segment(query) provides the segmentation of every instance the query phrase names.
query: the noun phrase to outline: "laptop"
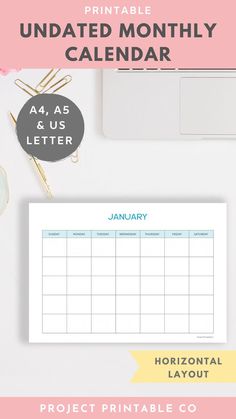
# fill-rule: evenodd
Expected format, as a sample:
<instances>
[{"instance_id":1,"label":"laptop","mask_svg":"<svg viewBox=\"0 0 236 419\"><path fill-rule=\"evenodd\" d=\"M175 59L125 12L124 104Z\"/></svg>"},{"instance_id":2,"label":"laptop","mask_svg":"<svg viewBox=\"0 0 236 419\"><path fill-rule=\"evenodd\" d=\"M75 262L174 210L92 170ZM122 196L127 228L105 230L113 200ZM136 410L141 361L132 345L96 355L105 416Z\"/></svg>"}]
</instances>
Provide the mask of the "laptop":
<instances>
[{"instance_id":1,"label":"laptop","mask_svg":"<svg viewBox=\"0 0 236 419\"><path fill-rule=\"evenodd\" d=\"M175 69L169 70L159 69L105 69L103 73L103 131L105 136L115 139L189 139L236 139L236 70L195 70Z\"/></svg>"}]
</instances>

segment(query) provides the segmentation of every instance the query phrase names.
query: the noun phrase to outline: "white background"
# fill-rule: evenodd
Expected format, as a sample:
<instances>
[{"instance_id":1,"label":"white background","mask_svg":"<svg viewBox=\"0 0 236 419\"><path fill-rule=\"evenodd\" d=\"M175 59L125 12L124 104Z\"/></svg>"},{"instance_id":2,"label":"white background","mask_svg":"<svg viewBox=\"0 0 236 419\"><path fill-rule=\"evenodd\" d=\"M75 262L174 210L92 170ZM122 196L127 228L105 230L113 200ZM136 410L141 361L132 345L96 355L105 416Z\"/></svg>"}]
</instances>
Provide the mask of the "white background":
<instances>
[{"instance_id":1,"label":"white background","mask_svg":"<svg viewBox=\"0 0 236 419\"><path fill-rule=\"evenodd\" d=\"M72 164L68 158L62 162L43 164L57 201L81 201L186 202L228 202L228 344L214 345L186 345L92 344L28 344L28 222L27 205L29 201L45 201L45 196L30 163L18 143L8 113L9 109L16 114L28 97L13 84L17 76L35 85L47 71L41 70L28 70L5 77L0 77L0 163L7 171L10 188L10 202L5 212L0 218L0 395L91 395L162 396L235 395L236 384L133 384L129 381L137 367L128 350L142 349L236 349L235 302L236 288L235 267L236 220L235 173L236 142L232 140L172 141L116 141L105 138L102 134L101 123L101 72L92 70L64 70L62 74L71 74L73 78L72 84L60 91L77 103L85 118L86 132L80 151L80 163Z\"/></svg>"}]
</instances>

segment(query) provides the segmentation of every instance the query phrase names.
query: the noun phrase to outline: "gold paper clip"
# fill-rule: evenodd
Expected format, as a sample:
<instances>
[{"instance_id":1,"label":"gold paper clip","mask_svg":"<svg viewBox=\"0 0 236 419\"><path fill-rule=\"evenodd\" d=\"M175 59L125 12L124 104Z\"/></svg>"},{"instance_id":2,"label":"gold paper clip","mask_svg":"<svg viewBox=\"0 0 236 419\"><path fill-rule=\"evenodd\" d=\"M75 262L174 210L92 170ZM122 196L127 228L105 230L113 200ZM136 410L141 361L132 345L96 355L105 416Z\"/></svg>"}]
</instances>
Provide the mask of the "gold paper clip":
<instances>
[{"instance_id":1,"label":"gold paper clip","mask_svg":"<svg viewBox=\"0 0 236 419\"><path fill-rule=\"evenodd\" d=\"M34 96L35 96L39 93L36 90L29 85L23 81L19 79L16 79L15 82L16 86L20 88L22 90L28 94L33 97Z\"/></svg>"},{"instance_id":2,"label":"gold paper clip","mask_svg":"<svg viewBox=\"0 0 236 419\"><path fill-rule=\"evenodd\" d=\"M72 78L70 75L66 75L66 76L62 78L58 81L49 87L48 89L44 90L43 94L44 93L55 93L65 86L66 85L71 82Z\"/></svg>"},{"instance_id":3,"label":"gold paper clip","mask_svg":"<svg viewBox=\"0 0 236 419\"><path fill-rule=\"evenodd\" d=\"M77 163L79 160L79 149L78 149L73 153L72 153L70 157L71 157L71 162L73 163Z\"/></svg>"},{"instance_id":4,"label":"gold paper clip","mask_svg":"<svg viewBox=\"0 0 236 419\"><path fill-rule=\"evenodd\" d=\"M39 93L43 93L43 92L45 89L55 77L57 75L60 70L61 69L51 69L43 78L38 84L35 89Z\"/></svg>"},{"instance_id":5,"label":"gold paper clip","mask_svg":"<svg viewBox=\"0 0 236 419\"><path fill-rule=\"evenodd\" d=\"M44 170L38 160L34 156L30 155L29 158L32 162L36 171L37 172L47 194L49 198L53 197L49 184L47 183L47 179ZM16 125L16 119L12 113L10 111L10 114L11 118L15 125Z\"/></svg>"}]
</instances>

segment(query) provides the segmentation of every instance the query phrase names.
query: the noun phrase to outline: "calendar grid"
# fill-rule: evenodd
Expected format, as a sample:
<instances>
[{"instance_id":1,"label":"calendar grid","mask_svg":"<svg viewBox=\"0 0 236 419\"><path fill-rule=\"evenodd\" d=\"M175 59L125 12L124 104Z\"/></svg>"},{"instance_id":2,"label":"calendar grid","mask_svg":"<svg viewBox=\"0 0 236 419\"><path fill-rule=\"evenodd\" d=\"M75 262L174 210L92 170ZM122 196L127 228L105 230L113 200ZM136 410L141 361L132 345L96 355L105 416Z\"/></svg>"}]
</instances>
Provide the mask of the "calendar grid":
<instances>
[{"instance_id":1,"label":"calendar grid","mask_svg":"<svg viewBox=\"0 0 236 419\"><path fill-rule=\"evenodd\" d=\"M113 334L201 334L213 335L214 330L214 230L208 230L129 230L42 230L42 333Z\"/></svg>"}]
</instances>

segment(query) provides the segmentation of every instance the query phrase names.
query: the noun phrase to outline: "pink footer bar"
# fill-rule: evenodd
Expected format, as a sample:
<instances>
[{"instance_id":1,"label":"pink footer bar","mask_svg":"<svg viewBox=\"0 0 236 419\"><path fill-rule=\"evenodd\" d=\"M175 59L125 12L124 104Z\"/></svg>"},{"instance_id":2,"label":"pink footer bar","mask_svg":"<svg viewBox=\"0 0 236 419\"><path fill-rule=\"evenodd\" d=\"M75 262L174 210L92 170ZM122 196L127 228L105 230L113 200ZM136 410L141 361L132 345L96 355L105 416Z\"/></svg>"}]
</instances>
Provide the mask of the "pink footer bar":
<instances>
[{"instance_id":1,"label":"pink footer bar","mask_svg":"<svg viewBox=\"0 0 236 419\"><path fill-rule=\"evenodd\" d=\"M51 397L2 397L0 400L0 418L5 419L21 419L76 418L84 418L88 419L93 418L132 418L170 418L177 419L181 418L192 419L220 419L224 418L231 419L236 419L236 397L208 398L209 397L193 398L172 398L160 397L129 398L125 397L117 398L64 397L59 398Z\"/></svg>"}]
</instances>

